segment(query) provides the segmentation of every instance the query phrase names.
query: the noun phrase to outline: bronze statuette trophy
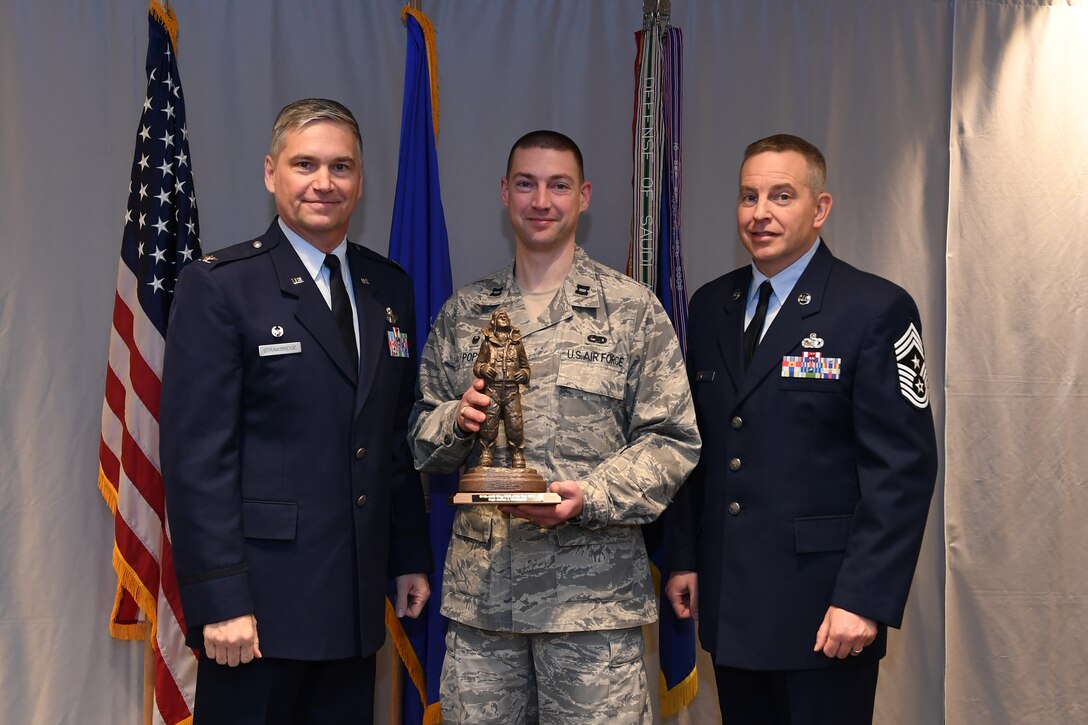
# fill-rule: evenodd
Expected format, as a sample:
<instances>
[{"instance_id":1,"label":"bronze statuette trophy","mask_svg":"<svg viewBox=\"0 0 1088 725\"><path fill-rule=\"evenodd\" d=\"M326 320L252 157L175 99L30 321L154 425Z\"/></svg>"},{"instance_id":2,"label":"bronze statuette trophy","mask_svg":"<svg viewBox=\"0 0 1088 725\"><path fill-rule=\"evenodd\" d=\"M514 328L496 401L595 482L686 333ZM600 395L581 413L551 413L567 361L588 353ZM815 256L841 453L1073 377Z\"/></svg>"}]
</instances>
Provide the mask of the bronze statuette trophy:
<instances>
[{"instance_id":1,"label":"bronze statuette trophy","mask_svg":"<svg viewBox=\"0 0 1088 725\"><path fill-rule=\"evenodd\" d=\"M526 467L524 429L521 405L521 386L529 384L530 370L519 330L512 326L507 309L499 308L492 314L490 324L484 327L482 343L472 373L486 383L483 392L491 401L486 411L487 417L478 434L481 451L477 466L467 471L460 479L459 491L453 498L453 504L557 504L561 500L558 494L548 492L546 482L536 470ZM500 422L503 426L510 457L510 467L494 466L494 455Z\"/></svg>"}]
</instances>

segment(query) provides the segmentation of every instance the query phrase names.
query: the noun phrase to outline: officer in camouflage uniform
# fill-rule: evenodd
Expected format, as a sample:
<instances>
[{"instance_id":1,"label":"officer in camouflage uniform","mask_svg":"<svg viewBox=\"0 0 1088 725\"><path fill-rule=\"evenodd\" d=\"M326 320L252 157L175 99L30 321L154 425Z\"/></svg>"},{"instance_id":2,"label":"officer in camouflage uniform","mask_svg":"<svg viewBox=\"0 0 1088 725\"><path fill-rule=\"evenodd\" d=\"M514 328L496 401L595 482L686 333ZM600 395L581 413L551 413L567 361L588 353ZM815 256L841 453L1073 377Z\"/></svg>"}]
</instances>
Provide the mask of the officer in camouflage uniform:
<instances>
[{"instance_id":1,"label":"officer in camouflage uniform","mask_svg":"<svg viewBox=\"0 0 1088 725\"><path fill-rule=\"evenodd\" d=\"M578 215L590 205L591 185L583 179L581 152L569 137L542 130L523 136L511 151L501 193L517 238L515 264L461 289L442 307L421 358L420 391L411 419L411 446L419 469L444 473L475 464L481 455L477 439L490 400L473 369L485 325L494 311L504 307L521 334L534 381L522 392L526 463L540 472L563 501L555 506L464 506L457 512L444 572L442 611L450 620L441 688L443 719L449 723L649 723L651 719L641 627L657 619L655 596L640 525L657 519L697 461L700 443L681 352L667 315L649 289L590 259L574 240ZM502 439L495 447L495 465L510 465Z\"/></svg>"}]
</instances>

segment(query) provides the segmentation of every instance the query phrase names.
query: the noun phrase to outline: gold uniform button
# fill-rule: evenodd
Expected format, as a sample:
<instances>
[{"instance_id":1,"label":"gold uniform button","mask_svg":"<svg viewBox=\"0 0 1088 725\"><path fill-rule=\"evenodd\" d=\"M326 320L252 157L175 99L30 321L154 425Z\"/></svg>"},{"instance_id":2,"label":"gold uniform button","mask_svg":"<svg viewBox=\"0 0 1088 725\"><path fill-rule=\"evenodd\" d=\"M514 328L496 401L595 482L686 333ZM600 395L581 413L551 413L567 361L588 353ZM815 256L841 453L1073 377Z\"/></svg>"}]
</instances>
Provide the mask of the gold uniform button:
<instances>
[{"instance_id":1,"label":"gold uniform button","mask_svg":"<svg viewBox=\"0 0 1088 725\"><path fill-rule=\"evenodd\" d=\"M367 451L365 447L359 447L355 452L355 456L356 460L361 460L365 456Z\"/></svg>"},{"instance_id":2,"label":"gold uniform button","mask_svg":"<svg viewBox=\"0 0 1088 725\"><path fill-rule=\"evenodd\" d=\"M733 471L737 471L741 469L742 463L739 458L732 458L729 462L729 468Z\"/></svg>"},{"instance_id":3,"label":"gold uniform button","mask_svg":"<svg viewBox=\"0 0 1088 725\"><path fill-rule=\"evenodd\" d=\"M356 503L358 507L364 507L366 504L368 499L365 494L359 496Z\"/></svg>"},{"instance_id":4,"label":"gold uniform button","mask_svg":"<svg viewBox=\"0 0 1088 725\"><path fill-rule=\"evenodd\" d=\"M741 507L739 503L735 501L729 503L728 508L729 513L734 516L740 513Z\"/></svg>"},{"instance_id":5,"label":"gold uniform button","mask_svg":"<svg viewBox=\"0 0 1088 725\"><path fill-rule=\"evenodd\" d=\"M254 249L258 249L262 248L263 245L261 241L257 240L252 242L252 246Z\"/></svg>"},{"instance_id":6,"label":"gold uniform button","mask_svg":"<svg viewBox=\"0 0 1088 725\"><path fill-rule=\"evenodd\" d=\"M739 429L743 426L743 422L742 418L738 416L734 416L731 420L731 425L733 429Z\"/></svg>"}]
</instances>

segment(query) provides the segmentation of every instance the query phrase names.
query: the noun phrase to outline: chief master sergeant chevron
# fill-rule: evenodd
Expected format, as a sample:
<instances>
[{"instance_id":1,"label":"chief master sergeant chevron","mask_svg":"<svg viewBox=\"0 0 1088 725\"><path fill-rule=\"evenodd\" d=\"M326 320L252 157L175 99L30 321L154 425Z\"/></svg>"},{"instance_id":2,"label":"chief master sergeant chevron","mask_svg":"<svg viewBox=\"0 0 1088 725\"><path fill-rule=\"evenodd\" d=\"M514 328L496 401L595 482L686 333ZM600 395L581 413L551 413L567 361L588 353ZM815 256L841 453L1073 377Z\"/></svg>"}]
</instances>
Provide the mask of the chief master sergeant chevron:
<instances>
[{"instance_id":1,"label":"chief master sergeant chevron","mask_svg":"<svg viewBox=\"0 0 1088 725\"><path fill-rule=\"evenodd\" d=\"M477 436L489 401L473 371L482 329L497 308L506 308L527 352L533 380L522 397L526 464L540 472L563 501L556 506L463 507L456 514L444 572L441 612L450 619L441 685L442 716L447 723L511 725L525 723L649 723L651 715L640 627L658 617L641 527L661 514L697 461L700 443L682 357L672 325L651 290L591 260L574 240L579 214L590 206L591 184L584 180L581 153L572 140L551 130L524 135L512 148L500 190L515 234L515 263L457 291L440 311L422 355L418 394L411 425L413 452L421 471L453 471L480 458ZM495 445L496 465L510 462L506 444Z\"/></svg>"}]
</instances>

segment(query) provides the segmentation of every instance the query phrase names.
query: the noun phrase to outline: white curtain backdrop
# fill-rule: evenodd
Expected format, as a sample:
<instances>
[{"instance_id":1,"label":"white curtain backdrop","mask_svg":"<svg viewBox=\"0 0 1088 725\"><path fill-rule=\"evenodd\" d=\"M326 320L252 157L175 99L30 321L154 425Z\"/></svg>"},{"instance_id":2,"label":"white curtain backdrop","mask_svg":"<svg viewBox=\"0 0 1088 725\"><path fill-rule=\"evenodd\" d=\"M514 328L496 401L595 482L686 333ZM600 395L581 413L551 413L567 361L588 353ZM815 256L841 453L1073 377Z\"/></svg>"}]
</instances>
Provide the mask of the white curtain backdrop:
<instances>
[{"instance_id":1,"label":"white curtain backdrop","mask_svg":"<svg viewBox=\"0 0 1088 725\"><path fill-rule=\"evenodd\" d=\"M1013 3L965 3L956 9L953 63L953 108L950 139L950 198L947 230L946 549L946 698L949 723L1088 723L1088 550L1085 523L1088 518L1088 213L1088 7L1034 7Z\"/></svg>"},{"instance_id":2,"label":"white curtain backdrop","mask_svg":"<svg viewBox=\"0 0 1088 725\"><path fill-rule=\"evenodd\" d=\"M685 35L683 243L691 289L746 261L735 236L733 207L740 154L749 141L781 130L806 136L826 153L835 205L825 237L836 254L911 290L922 312L935 414L944 444L943 468L904 629L895 633L881 671L876 720L881 723L1088 723L1088 548L1082 522L1088 517L1088 374L1088 3L1077 0L674 0L672 19ZM116 583L111 567L112 519L96 488L97 446L113 292L133 145L145 86L146 4L140 0L86 0L76 3L0 0L0 723L139 723L142 698L143 648L109 639L106 628ZM629 235L634 33L641 25L641 0L423 0L437 31L441 101L440 164L456 285L506 263L513 245L498 194L509 145L525 131L549 126L580 142L595 195L578 234L591 256L623 269ZM386 252L395 182L405 47L399 0L174 0L180 26L178 55L205 251L212 251L265 229L274 210L260 177L272 119L282 104L304 96L337 97L357 113L364 133L366 184L351 236L380 252ZM712 671L702 671L699 702L680 722L716 723Z\"/></svg>"}]
</instances>

